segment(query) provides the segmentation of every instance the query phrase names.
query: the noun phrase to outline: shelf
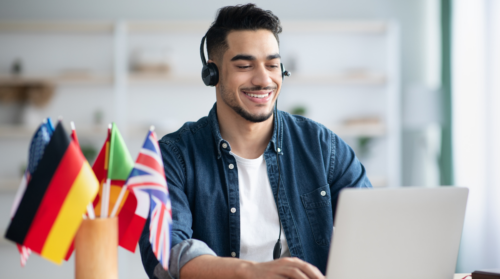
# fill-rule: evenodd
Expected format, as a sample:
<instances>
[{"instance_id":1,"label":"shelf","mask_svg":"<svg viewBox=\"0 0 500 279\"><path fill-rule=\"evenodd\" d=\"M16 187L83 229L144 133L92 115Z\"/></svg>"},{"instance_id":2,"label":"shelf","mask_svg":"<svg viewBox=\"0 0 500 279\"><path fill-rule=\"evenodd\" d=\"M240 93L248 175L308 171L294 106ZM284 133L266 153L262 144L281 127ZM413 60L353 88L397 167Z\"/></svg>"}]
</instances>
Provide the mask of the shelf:
<instances>
[{"instance_id":1,"label":"shelf","mask_svg":"<svg viewBox=\"0 0 500 279\"><path fill-rule=\"evenodd\" d=\"M46 33L94 33L111 34L114 30L114 23L108 22L82 22L70 21L66 22L58 21L0 21L0 32L23 32Z\"/></svg>"},{"instance_id":2,"label":"shelf","mask_svg":"<svg viewBox=\"0 0 500 279\"><path fill-rule=\"evenodd\" d=\"M0 140L4 140L21 139L30 140L36 131L37 127L32 127L9 125L2 125L0 128ZM105 139L107 133L107 129L104 125L101 127L85 127L79 128L77 125L77 134L79 138L100 138ZM128 137L134 139L140 139L144 138L149 130L149 126L143 125L145 126L131 126L126 129L120 128L123 136ZM168 133L173 132L161 128L156 130L157 134L160 137ZM64 124L68 134L70 133L69 126L69 122L65 120Z\"/></svg>"},{"instance_id":3,"label":"shelf","mask_svg":"<svg viewBox=\"0 0 500 279\"><path fill-rule=\"evenodd\" d=\"M11 178L13 179L1 179L0 182L0 194L11 194L16 193L21 182L21 178L15 179Z\"/></svg>"},{"instance_id":4,"label":"shelf","mask_svg":"<svg viewBox=\"0 0 500 279\"><path fill-rule=\"evenodd\" d=\"M88 76L28 76L14 77L4 76L0 76L0 85L9 86L14 86L30 84L35 83L50 83L56 85L113 85L113 78L110 76L98 76L90 75Z\"/></svg>"},{"instance_id":5,"label":"shelf","mask_svg":"<svg viewBox=\"0 0 500 279\"><path fill-rule=\"evenodd\" d=\"M383 176L370 176L368 177L371 183L374 188L380 188L387 187L387 178Z\"/></svg>"},{"instance_id":6,"label":"shelf","mask_svg":"<svg viewBox=\"0 0 500 279\"><path fill-rule=\"evenodd\" d=\"M386 84L386 76L374 74L362 76L338 75L308 76L302 75L293 75L290 77L285 79L284 84L299 85L368 85L377 86ZM166 74L133 73L129 75L129 82L131 85L164 84L173 84L196 85L202 85L201 77L193 75L178 76Z\"/></svg>"},{"instance_id":7,"label":"shelf","mask_svg":"<svg viewBox=\"0 0 500 279\"><path fill-rule=\"evenodd\" d=\"M386 130L384 124L359 124L355 125L340 125L329 128L340 137L381 137L386 135Z\"/></svg>"},{"instance_id":8,"label":"shelf","mask_svg":"<svg viewBox=\"0 0 500 279\"><path fill-rule=\"evenodd\" d=\"M90 75L88 76L49 76L45 77L39 76L14 77L0 76L0 84L5 85L20 85L28 83L50 83L62 86L71 86L100 85L113 86L114 79L111 75L107 76ZM386 82L386 78L382 75L374 75L359 77L355 77L344 75L312 76L298 75L292 76L285 79L284 84L297 85L349 85L383 86ZM182 75L177 76L169 74L130 73L128 77L128 81L130 85L167 85L171 84L182 85L203 85L201 77L196 75Z\"/></svg>"},{"instance_id":9,"label":"shelf","mask_svg":"<svg viewBox=\"0 0 500 279\"><path fill-rule=\"evenodd\" d=\"M112 34L115 29L116 23L112 22L58 21L0 21L0 32L25 32L58 33L93 33ZM366 33L381 34L387 31L387 23L382 21L369 21L365 20L353 21L343 20L345 21L282 21L283 32L318 33L330 32L335 33ZM211 21L163 21L130 21L126 22L130 33L147 33L200 32L205 33L211 25Z\"/></svg>"},{"instance_id":10,"label":"shelf","mask_svg":"<svg viewBox=\"0 0 500 279\"><path fill-rule=\"evenodd\" d=\"M83 77L85 76L79 77L63 76L55 77L51 79L56 85L83 85L81 86L88 85L106 85L110 86L113 85L114 79L112 76L106 76L102 75L104 76L89 76Z\"/></svg>"},{"instance_id":11,"label":"shelf","mask_svg":"<svg viewBox=\"0 0 500 279\"><path fill-rule=\"evenodd\" d=\"M387 23L383 21L369 21L365 20L353 21L343 20L337 21L333 21L282 21L283 31L285 34L290 32L311 33L323 33L327 32L338 33L366 33L381 34L387 31Z\"/></svg>"},{"instance_id":12,"label":"shelf","mask_svg":"<svg viewBox=\"0 0 500 279\"><path fill-rule=\"evenodd\" d=\"M189 32L200 32L205 33L211 25L211 21L129 21L128 24L128 29L129 33L172 33L176 32L180 33Z\"/></svg>"},{"instance_id":13,"label":"shelf","mask_svg":"<svg viewBox=\"0 0 500 279\"><path fill-rule=\"evenodd\" d=\"M293 72L291 77L285 78L285 83L301 85L299 84L326 85L372 85L377 86L386 84L386 77L381 74L375 74L353 75L346 74L328 75L293 75Z\"/></svg>"},{"instance_id":14,"label":"shelf","mask_svg":"<svg viewBox=\"0 0 500 279\"><path fill-rule=\"evenodd\" d=\"M289 32L322 33L326 32L339 33L366 33L381 34L387 31L387 24L382 21L368 21L364 20L356 21L282 21L282 25L284 32L289 33ZM188 32L200 32L205 33L211 25L211 21L130 21L128 24L128 29L130 33L157 33Z\"/></svg>"},{"instance_id":15,"label":"shelf","mask_svg":"<svg viewBox=\"0 0 500 279\"><path fill-rule=\"evenodd\" d=\"M128 77L129 85L149 85L153 84L166 85L170 84L185 85L203 85L202 78L201 80L201 75L199 76L192 75L178 76L167 74L160 74L138 73L131 73Z\"/></svg>"},{"instance_id":16,"label":"shelf","mask_svg":"<svg viewBox=\"0 0 500 279\"><path fill-rule=\"evenodd\" d=\"M30 128L19 126L13 126L2 125L4 126L0 126L0 139L28 139L32 137L34 133L36 128L28 129Z\"/></svg>"},{"instance_id":17,"label":"shelf","mask_svg":"<svg viewBox=\"0 0 500 279\"><path fill-rule=\"evenodd\" d=\"M38 127L30 127L15 125L2 125L0 128L0 140L5 139L23 139L30 140ZM87 128L77 129L77 133L78 137L100 137L105 138L107 129L103 126L104 127ZM69 123L64 123L64 124L69 135L70 132L69 127Z\"/></svg>"}]
</instances>

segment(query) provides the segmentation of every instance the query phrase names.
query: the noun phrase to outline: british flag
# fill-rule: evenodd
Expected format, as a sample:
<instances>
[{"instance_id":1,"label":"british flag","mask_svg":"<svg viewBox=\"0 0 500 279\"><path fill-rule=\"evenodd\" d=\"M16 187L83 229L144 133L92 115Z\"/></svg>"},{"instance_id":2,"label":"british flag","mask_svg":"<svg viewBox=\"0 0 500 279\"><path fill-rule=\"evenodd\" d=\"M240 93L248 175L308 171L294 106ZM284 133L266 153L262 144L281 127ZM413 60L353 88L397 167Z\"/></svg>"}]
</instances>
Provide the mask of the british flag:
<instances>
[{"instance_id":1,"label":"british flag","mask_svg":"<svg viewBox=\"0 0 500 279\"><path fill-rule=\"evenodd\" d=\"M140 196L140 192L149 194L150 200L150 210L149 214L150 218L150 241L152 248L154 254L165 270L168 270L168 265L170 250L170 235L172 220L171 206L163 164L157 138L153 128L149 132L128 179L126 183L128 189Z\"/></svg>"}]
</instances>

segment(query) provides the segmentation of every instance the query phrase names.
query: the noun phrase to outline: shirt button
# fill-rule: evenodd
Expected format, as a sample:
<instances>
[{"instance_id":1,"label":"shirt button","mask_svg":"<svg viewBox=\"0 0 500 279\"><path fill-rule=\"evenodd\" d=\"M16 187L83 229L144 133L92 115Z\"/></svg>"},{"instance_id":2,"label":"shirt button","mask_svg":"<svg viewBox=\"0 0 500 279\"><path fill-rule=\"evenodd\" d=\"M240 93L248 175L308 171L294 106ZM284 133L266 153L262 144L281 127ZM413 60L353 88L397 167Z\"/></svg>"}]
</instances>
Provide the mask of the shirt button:
<instances>
[{"instance_id":1,"label":"shirt button","mask_svg":"<svg viewBox=\"0 0 500 279\"><path fill-rule=\"evenodd\" d=\"M228 146L227 143L223 143L222 146L225 150Z\"/></svg>"},{"instance_id":2,"label":"shirt button","mask_svg":"<svg viewBox=\"0 0 500 279\"><path fill-rule=\"evenodd\" d=\"M236 253L235 252L231 252L231 256L234 257L236 257Z\"/></svg>"},{"instance_id":3,"label":"shirt button","mask_svg":"<svg viewBox=\"0 0 500 279\"><path fill-rule=\"evenodd\" d=\"M233 164L229 164L228 168L229 166L229 169L234 169L234 165Z\"/></svg>"},{"instance_id":4,"label":"shirt button","mask_svg":"<svg viewBox=\"0 0 500 279\"><path fill-rule=\"evenodd\" d=\"M325 196L326 195L326 191L321 191L320 195L321 193L321 196Z\"/></svg>"},{"instance_id":5,"label":"shirt button","mask_svg":"<svg viewBox=\"0 0 500 279\"><path fill-rule=\"evenodd\" d=\"M231 208L230 212L231 210L231 213L235 213L236 212L236 208L232 207L234 208Z\"/></svg>"}]
</instances>

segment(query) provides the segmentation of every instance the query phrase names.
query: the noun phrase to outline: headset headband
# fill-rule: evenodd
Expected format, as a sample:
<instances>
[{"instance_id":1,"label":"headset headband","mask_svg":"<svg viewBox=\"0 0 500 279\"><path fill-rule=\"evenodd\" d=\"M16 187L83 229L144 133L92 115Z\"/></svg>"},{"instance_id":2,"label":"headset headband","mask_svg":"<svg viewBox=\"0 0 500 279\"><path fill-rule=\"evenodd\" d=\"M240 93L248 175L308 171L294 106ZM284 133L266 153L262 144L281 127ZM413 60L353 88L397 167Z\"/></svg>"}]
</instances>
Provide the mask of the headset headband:
<instances>
[{"instance_id":1,"label":"headset headband","mask_svg":"<svg viewBox=\"0 0 500 279\"><path fill-rule=\"evenodd\" d=\"M200 54L202 62L204 66L207 65L207 64L204 53L204 48L203 50L205 39L206 39L206 35L204 36L203 37L201 41L200 48Z\"/></svg>"},{"instance_id":2,"label":"headset headband","mask_svg":"<svg viewBox=\"0 0 500 279\"><path fill-rule=\"evenodd\" d=\"M213 63L207 63L207 61L204 54L204 47L206 39L207 34L205 34L202 38L200 46L200 55L202 62L203 66L202 71L202 79L206 86L214 86L218 83L219 79L219 75L217 66ZM286 75L288 78L291 74L290 72L285 70L283 63L280 63L280 65L282 78L283 80ZM208 47L207 49L207 54L208 52Z\"/></svg>"}]
</instances>

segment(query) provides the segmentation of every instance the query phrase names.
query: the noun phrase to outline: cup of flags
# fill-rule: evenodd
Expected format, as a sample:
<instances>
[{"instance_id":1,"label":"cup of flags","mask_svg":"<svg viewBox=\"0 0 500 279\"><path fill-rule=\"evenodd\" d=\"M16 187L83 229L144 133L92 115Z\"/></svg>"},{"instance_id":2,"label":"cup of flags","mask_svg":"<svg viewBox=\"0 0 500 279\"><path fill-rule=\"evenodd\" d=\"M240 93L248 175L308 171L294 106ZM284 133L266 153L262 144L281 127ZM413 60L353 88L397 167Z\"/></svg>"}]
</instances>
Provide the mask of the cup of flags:
<instances>
[{"instance_id":1,"label":"cup of flags","mask_svg":"<svg viewBox=\"0 0 500 279\"><path fill-rule=\"evenodd\" d=\"M28 167L23 177L11 211L11 221L5 235L6 238L16 243L20 252L21 266L25 265L31 252L58 264L68 260L76 247L76 259L75 278L118 278L117 245L133 253L149 216L150 241L153 252L166 271L167 270L170 250L171 208L166 179L157 138L152 126L134 164L117 126L113 123L109 125L106 139L92 167L88 164L81 151L73 122L71 136L66 133L61 121L54 127L49 117L42 123L33 136L29 149Z\"/></svg>"}]
</instances>

